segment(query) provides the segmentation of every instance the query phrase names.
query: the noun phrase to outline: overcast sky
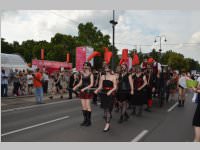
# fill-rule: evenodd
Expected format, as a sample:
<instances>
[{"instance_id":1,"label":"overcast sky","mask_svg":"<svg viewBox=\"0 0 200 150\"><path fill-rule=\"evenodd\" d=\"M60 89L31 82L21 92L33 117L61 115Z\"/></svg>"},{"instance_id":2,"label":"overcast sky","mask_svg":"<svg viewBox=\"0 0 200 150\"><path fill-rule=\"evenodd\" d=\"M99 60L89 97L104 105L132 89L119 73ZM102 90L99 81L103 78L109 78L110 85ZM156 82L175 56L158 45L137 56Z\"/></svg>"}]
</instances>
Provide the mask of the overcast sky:
<instances>
[{"instance_id":1,"label":"overcast sky","mask_svg":"<svg viewBox=\"0 0 200 150\"><path fill-rule=\"evenodd\" d=\"M159 42L154 43L155 37L159 35L166 36L167 41L165 45L164 38L162 38L162 49L165 51L172 49L177 52L184 54L185 57L191 57L200 62L200 11L157 11L159 10L151 11L136 10L132 11L116 11L116 20L119 22L116 26L116 34L115 39L116 47L120 49L119 54L123 48L131 49L136 48L144 52L150 52L153 47L159 50ZM18 41L21 42L29 39L50 41L51 37L58 33L74 35L77 35L77 27L79 23L92 22L105 34L109 34L112 38L112 28L109 22L112 18L112 10L99 11L101 10L94 11L86 10L41 10L24 10L22 11L3 11L1 18L1 37L5 38L8 42ZM160 41L158 37L156 41ZM197 44L190 44L195 43Z\"/></svg>"}]
</instances>

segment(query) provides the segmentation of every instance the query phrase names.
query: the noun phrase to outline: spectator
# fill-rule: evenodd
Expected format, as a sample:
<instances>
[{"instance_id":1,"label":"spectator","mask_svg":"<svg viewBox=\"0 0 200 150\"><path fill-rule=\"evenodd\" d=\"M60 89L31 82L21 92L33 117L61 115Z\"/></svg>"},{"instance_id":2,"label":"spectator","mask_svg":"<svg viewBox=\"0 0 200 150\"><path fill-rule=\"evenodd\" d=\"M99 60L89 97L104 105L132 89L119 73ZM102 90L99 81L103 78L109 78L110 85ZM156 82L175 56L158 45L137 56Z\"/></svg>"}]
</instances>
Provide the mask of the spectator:
<instances>
[{"instance_id":1,"label":"spectator","mask_svg":"<svg viewBox=\"0 0 200 150\"><path fill-rule=\"evenodd\" d=\"M28 90L28 94L30 95L34 94L32 93L33 85L33 77L31 73L33 72L29 71L28 72L27 78Z\"/></svg>"},{"instance_id":2,"label":"spectator","mask_svg":"<svg viewBox=\"0 0 200 150\"><path fill-rule=\"evenodd\" d=\"M13 84L14 88L13 87L13 92L14 96L19 96L20 80L19 82L19 78L18 71L19 70L15 69L14 76L13 82L14 80Z\"/></svg>"},{"instance_id":3,"label":"spectator","mask_svg":"<svg viewBox=\"0 0 200 150\"><path fill-rule=\"evenodd\" d=\"M56 93L56 89L55 80L55 76L53 75L51 75L49 79L49 83L48 81L49 84L48 88L49 86L49 92L50 94L49 98L52 99L53 99L53 97Z\"/></svg>"},{"instance_id":4,"label":"spectator","mask_svg":"<svg viewBox=\"0 0 200 150\"><path fill-rule=\"evenodd\" d=\"M8 74L4 71L6 70L2 69L1 78L1 93L2 97L7 97L8 87Z\"/></svg>"},{"instance_id":5,"label":"spectator","mask_svg":"<svg viewBox=\"0 0 200 150\"><path fill-rule=\"evenodd\" d=\"M48 87L49 77L47 72L44 72L43 75L43 85L44 93L47 94L48 92Z\"/></svg>"},{"instance_id":6,"label":"spectator","mask_svg":"<svg viewBox=\"0 0 200 150\"><path fill-rule=\"evenodd\" d=\"M43 104L43 94L42 79L42 73L41 75L40 71L38 67L36 70L36 72L37 73L33 74L34 81L33 79L35 90L35 95L37 104Z\"/></svg>"}]
</instances>

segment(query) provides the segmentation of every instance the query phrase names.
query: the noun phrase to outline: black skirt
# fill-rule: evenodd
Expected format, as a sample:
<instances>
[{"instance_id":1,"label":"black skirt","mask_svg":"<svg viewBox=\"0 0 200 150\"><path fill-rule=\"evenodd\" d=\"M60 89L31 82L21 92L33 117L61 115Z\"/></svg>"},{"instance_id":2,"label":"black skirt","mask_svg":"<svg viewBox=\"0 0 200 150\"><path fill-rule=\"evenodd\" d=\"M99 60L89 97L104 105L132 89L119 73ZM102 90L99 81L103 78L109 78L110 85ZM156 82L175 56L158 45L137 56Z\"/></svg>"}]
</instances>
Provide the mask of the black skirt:
<instances>
[{"instance_id":1,"label":"black skirt","mask_svg":"<svg viewBox=\"0 0 200 150\"><path fill-rule=\"evenodd\" d=\"M100 94L100 96L103 110L104 109L110 109L108 110L112 111L114 102L114 98L112 93L110 96L107 96L107 91L105 91L103 90Z\"/></svg>"},{"instance_id":2,"label":"black skirt","mask_svg":"<svg viewBox=\"0 0 200 150\"><path fill-rule=\"evenodd\" d=\"M136 91L135 89L134 94L131 99L132 103L132 105L142 105L147 103L147 96L146 91L142 90L140 91Z\"/></svg>"},{"instance_id":3,"label":"black skirt","mask_svg":"<svg viewBox=\"0 0 200 150\"><path fill-rule=\"evenodd\" d=\"M119 90L117 93L117 98L119 102L128 101L130 97L130 91L126 90Z\"/></svg>"},{"instance_id":4,"label":"black skirt","mask_svg":"<svg viewBox=\"0 0 200 150\"><path fill-rule=\"evenodd\" d=\"M197 106L193 119L193 126L200 127L200 103L198 103Z\"/></svg>"}]
</instances>

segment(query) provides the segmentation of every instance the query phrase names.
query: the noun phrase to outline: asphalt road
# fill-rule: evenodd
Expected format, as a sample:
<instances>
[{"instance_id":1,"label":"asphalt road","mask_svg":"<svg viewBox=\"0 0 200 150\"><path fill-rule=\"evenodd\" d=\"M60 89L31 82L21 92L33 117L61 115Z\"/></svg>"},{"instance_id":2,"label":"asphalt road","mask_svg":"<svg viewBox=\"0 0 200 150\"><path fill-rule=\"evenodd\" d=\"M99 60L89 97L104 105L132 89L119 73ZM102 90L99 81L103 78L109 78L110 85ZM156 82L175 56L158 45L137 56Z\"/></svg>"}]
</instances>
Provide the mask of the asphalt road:
<instances>
[{"instance_id":1,"label":"asphalt road","mask_svg":"<svg viewBox=\"0 0 200 150\"><path fill-rule=\"evenodd\" d=\"M93 106L92 119L92 127L81 127L82 118L80 102L77 98L70 101L61 101L58 103L38 105L16 110L12 109L10 110L2 111L1 116L1 141L4 142L75 142L148 142L193 142L193 133L192 120L195 109L195 105L191 101L192 94L188 94L186 103L184 108L172 107L177 105L173 100L165 105L160 109L156 103L151 112L144 112L142 117L131 116L130 119L122 124L118 124L119 114L113 111L113 118L111 122L111 130L106 133L102 132L103 128L104 128L103 111L99 106Z\"/></svg>"}]
</instances>

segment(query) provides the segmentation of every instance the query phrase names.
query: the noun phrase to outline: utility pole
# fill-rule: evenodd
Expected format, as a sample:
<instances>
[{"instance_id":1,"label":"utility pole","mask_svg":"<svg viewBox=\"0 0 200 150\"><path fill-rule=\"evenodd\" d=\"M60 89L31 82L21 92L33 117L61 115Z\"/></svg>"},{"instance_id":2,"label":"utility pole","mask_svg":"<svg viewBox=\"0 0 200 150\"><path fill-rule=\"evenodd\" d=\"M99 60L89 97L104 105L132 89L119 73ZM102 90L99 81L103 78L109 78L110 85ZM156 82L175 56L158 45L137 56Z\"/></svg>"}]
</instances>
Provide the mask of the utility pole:
<instances>
[{"instance_id":1,"label":"utility pole","mask_svg":"<svg viewBox=\"0 0 200 150\"><path fill-rule=\"evenodd\" d=\"M114 53L115 39L115 24L116 26L118 22L116 21L115 20L115 10L113 10L113 20L110 20L110 22L112 25L113 31L113 35L112 48L112 70L114 70Z\"/></svg>"}]
</instances>

